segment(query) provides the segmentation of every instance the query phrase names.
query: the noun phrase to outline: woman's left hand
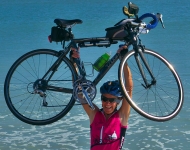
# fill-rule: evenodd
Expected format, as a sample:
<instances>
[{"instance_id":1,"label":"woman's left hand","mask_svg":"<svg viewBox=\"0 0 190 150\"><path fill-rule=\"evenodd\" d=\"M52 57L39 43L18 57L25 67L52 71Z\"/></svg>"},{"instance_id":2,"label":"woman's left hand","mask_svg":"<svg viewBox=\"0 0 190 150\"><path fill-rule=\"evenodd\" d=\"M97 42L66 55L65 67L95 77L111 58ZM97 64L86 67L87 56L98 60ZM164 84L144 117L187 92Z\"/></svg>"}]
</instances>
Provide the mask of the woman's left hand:
<instances>
[{"instance_id":1,"label":"woman's left hand","mask_svg":"<svg viewBox=\"0 0 190 150\"><path fill-rule=\"evenodd\" d=\"M79 54L80 47L78 47L78 50L72 47L71 50L72 50L72 54L71 57L76 58L80 58L80 52Z\"/></svg>"}]
</instances>

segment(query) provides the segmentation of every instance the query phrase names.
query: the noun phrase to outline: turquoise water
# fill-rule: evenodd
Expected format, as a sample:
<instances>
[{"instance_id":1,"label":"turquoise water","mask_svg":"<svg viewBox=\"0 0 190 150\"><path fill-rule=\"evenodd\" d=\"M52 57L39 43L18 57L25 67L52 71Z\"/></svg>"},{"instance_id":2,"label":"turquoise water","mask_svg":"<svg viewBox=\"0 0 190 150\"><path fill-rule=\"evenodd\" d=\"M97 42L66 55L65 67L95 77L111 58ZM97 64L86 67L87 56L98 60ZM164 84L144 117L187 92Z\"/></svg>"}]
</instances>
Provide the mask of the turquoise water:
<instances>
[{"instance_id":1,"label":"turquoise water","mask_svg":"<svg viewBox=\"0 0 190 150\"><path fill-rule=\"evenodd\" d=\"M80 106L74 106L72 110L62 119L50 125L44 126L31 126L20 121L12 115L6 105L3 93L3 87L5 76L13 62L19 57L30 50L41 48L46 48L60 50L62 45L48 42L47 37L50 33L51 26L54 26L53 20L56 18L73 19L79 19L83 20L83 24L77 25L72 29L76 38L89 37L96 37L105 36L105 28L110 27L125 17L122 12L122 6L127 5L127 1L121 0L103 0L105 1L95 0L88 1L82 0L72 0L68 1L64 0L56 0L52 1L48 0L19 1L1 0L0 11L0 52L0 67L1 71L0 76L0 100L1 104L0 115L0 149L7 149L16 150L24 149L29 150L36 149L53 150L57 149L70 150L76 149L83 150L89 149L90 138L89 135L89 123L88 118ZM167 58L174 66L178 72L183 82L185 94L185 99L183 107L179 115L172 120L164 123L150 121L142 117L132 110L129 122L129 128L126 133L126 139L124 145L124 149L129 150L163 150L188 150L190 143L190 101L189 103L190 95L190 66L189 62L190 54L189 47L190 31L189 29L190 19L189 15L190 5L188 1L184 0L179 1L175 0L162 1L136 0L135 2L140 8L139 14L150 12L158 12L162 13L166 29L162 29L161 24L147 35L142 35L142 40L146 47L156 50ZM81 49L81 58L87 62L93 62L102 54L106 52L114 54L118 45L114 45L109 48L89 48ZM117 79L117 63L103 79L97 88L105 81L115 79ZM100 107L99 92L94 102Z\"/></svg>"}]
</instances>

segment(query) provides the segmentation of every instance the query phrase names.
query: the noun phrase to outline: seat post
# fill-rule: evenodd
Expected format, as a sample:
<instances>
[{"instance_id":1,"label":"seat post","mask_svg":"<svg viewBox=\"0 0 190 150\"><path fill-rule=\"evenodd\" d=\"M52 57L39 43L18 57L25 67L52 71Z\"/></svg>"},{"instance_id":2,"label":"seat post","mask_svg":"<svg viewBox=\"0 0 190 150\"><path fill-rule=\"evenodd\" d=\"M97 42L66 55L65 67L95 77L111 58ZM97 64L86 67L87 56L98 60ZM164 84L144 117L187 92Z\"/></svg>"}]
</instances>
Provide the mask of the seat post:
<instances>
[{"instance_id":1,"label":"seat post","mask_svg":"<svg viewBox=\"0 0 190 150\"><path fill-rule=\"evenodd\" d=\"M74 34L72 32L72 28L70 28L72 27L68 28L70 38L73 39L74 38Z\"/></svg>"}]
</instances>

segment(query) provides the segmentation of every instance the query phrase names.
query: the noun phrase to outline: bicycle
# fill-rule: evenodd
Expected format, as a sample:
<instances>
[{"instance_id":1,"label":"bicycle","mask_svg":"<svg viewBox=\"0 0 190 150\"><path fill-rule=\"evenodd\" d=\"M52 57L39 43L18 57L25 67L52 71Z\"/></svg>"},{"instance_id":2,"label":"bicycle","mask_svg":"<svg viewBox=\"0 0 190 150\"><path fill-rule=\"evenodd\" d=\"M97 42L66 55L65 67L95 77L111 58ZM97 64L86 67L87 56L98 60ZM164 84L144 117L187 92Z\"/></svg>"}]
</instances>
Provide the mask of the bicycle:
<instances>
[{"instance_id":1,"label":"bicycle","mask_svg":"<svg viewBox=\"0 0 190 150\"><path fill-rule=\"evenodd\" d=\"M92 102L96 95L96 86L114 64L117 60L121 59L118 69L118 79L121 85L122 91L126 99L135 111L148 119L155 121L166 121L175 117L180 111L182 107L184 96L183 87L180 79L177 73L171 64L162 56L156 52L147 48L141 43L140 36L141 32L145 34L157 26L158 22L161 22L163 29L164 27L161 13L153 14L147 13L138 18L138 6L129 2L127 7L123 6L123 12L128 18L120 21L112 27L106 29L106 37L85 38L75 39L72 31L72 27L77 24L81 24L83 20L77 19L73 20L55 19L54 21L57 26L52 27L51 34L49 37L50 42L62 42L63 50L58 51L47 49L41 49L30 51L19 58L11 67L7 74L4 85L4 93L6 102L10 110L17 118L26 123L34 125L44 125L52 123L64 117L71 109L76 101L80 100L79 94L82 94L85 98L92 109L94 109ZM69 54L71 47L82 47L91 47L95 46L100 47L109 47L113 44L117 44L119 41L123 41L128 47L133 46L133 50L124 50L120 53L116 53L104 66L100 71L96 78L92 81L86 79L86 72L83 62L79 59L70 59L67 55ZM130 98L126 90L123 75L123 68L126 62L131 70L133 78L133 98ZM146 18L152 18L153 20L149 23L141 22ZM66 41L70 41L68 45L64 46Z\"/></svg>"}]
</instances>

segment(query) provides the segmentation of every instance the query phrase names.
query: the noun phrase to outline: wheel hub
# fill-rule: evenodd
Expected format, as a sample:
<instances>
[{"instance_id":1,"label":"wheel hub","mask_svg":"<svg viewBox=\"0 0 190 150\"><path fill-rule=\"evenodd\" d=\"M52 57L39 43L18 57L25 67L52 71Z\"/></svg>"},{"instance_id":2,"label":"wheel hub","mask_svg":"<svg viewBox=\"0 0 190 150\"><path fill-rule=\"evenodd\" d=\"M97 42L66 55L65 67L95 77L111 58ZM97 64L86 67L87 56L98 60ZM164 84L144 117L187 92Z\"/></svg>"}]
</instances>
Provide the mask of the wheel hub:
<instances>
[{"instance_id":1,"label":"wheel hub","mask_svg":"<svg viewBox=\"0 0 190 150\"><path fill-rule=\"evenodd\" d=\"M35 93L37 93L41 95L39 96L44 96L47 89L47 85L48 85L46 80L40 79L39 79L35 81L33 85L34 94Z\"/></svg>"}]
</instances>

